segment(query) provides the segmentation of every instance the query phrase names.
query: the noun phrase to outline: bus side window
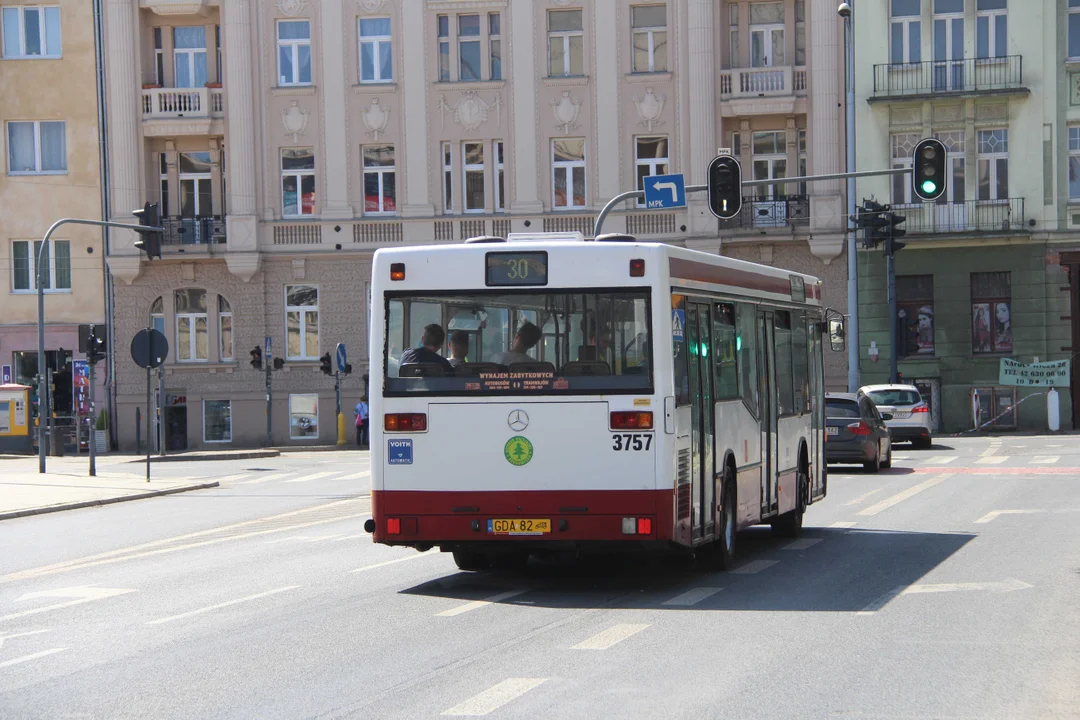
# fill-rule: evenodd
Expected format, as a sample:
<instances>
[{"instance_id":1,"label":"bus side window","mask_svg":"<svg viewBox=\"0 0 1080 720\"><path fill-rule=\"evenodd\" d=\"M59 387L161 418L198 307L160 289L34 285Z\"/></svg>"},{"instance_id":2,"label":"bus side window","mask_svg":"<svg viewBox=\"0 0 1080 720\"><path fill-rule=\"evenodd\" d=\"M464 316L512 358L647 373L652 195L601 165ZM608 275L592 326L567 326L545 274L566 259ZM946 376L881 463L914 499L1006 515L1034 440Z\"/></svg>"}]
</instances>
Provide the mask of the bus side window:
<instances>
[{"instance_id":1,"label":"bus side window","mask_svg":"<svg viewBox=\"0 0 1080 720\"><path fill-rule=\"evenodd\" d=\"M776 374L778 401L778 414L782 416L792 414L795 410L795 396L793 380L793 344L791 311L777 310L774 317Z\"/></svg>"},{"instance_id":2,"label":"bus side window","mask_svg":"<svg viewBox=\"0 0 1080 720\"><path fill-rule=\"evenodd\" d=\"M690 393L690 382L685 320L683 320L683 327L679 329L681 333L676 335L673 331L673 356L675 396L677 406L689 405L692 399ZM681 318L686 318L685 311L686 307L685 298L680 297L672 309L682 311Z\"/></svg>"},{"instance_id":3,"label":"bus side window","mask_svg":"<svg viewBox=\"0 0 1080 720\"><path fill-rule=\"evenodd\" d=\"M715 304L713 315L714 370L715 376L714 399L718 401L739 398L737 352L735 305L727 303Z\"/></svg>"},{"instance_id":4,"label":"bus side window","mask_svg":"<svg viewBox=\"0 0 1080 720\"><path fill-rule=\"evenodd\" d=\"M755 306L750 304L740 303L737 307L736 348L738 359L739 385L743 399L756 418L760 413L759 402L759 385L757 351L757 314Z\"/></svg>"},{"instance_id":5,"label":"bus side window","mask_svg":"<svg viewBox=\"0 0 1080 720\"><path fill-rule=\"evenodd\" d=\"M809 361L809 346L806 321L806 315L804 311L794 311L791 316L792 328L792 364L794 387L794 411L800 414L805 413L808 409L809 376L810 372Z\"/></svg>"}]
</instances>

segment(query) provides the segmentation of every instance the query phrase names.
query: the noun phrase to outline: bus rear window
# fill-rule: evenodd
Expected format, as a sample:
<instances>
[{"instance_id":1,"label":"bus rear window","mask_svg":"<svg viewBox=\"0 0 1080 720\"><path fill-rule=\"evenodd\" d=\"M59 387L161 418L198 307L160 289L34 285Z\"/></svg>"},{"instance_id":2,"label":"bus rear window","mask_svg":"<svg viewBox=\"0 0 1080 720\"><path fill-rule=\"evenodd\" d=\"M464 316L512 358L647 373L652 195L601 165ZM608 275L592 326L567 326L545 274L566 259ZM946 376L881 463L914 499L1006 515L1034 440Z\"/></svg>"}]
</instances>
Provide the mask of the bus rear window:
<instances>
[{"instance_id":1,"label":"bus rear window","mask_svg":"<svg viewBox=\"0 0 1080 720\"><path fill-rule=\"evenodd\" d=\"M649 299L646 291L582 291L562 290L453 293L386 294L386 394L443 394L456 395L521 394L652 393Z\"/></svg>"}]
</instances>

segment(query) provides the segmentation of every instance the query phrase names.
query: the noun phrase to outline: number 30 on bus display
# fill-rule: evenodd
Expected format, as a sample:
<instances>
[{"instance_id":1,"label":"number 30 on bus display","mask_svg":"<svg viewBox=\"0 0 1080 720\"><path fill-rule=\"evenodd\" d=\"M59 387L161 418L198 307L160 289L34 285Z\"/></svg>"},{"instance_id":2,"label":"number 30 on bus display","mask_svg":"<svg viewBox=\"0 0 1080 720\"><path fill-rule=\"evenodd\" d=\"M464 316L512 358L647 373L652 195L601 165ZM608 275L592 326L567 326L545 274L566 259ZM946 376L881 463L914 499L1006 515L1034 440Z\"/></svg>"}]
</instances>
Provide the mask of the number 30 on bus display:
<instances>
[{"instance_id":1,"label":"number 30 on bus display","mask_svg":"<svg viewBox=\"0 0 1080 720\"><path fill-rule=\"evenodd\" d=\"M651 446L652 434L612 434L613 445L612 449L616 451L648 451Z\"/></svg>"}]
</instances>

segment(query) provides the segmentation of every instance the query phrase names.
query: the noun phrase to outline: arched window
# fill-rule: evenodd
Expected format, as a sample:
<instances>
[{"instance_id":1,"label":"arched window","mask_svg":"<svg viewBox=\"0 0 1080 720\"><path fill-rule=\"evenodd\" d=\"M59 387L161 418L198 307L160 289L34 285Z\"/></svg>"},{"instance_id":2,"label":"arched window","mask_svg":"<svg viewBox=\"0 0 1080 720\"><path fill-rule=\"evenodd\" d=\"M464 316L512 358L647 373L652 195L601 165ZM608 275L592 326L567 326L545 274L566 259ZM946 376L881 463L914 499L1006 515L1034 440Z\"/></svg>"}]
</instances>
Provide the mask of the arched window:
<instances>
[{"instance_id":1,"label":"arched window","mask_svg":"<svg viewBox=\"0 0 1080 720\"><path fill-rule=\"evenodd\" d=\"M168 336L165 332L165 321L163 297L158 297L152 304L150 309L149 326Z\"/></svg>"},{"instance_id":2,"label":"arched window","mask_svg":"<svg viewBox=\"0 0 1080 720\"><path fill-rule=\"evenodd\" d=\"M220 361L230 361L234 359L233 350L233 331L231 306L227 300L222 296L218 296L219 328L220 350Z\"/></svg>"},{"instance_id":3,"label":"arched window","mask_svg":"<svg viewBox=\"0 0 1080 720\"><path fill-rule=\"evenodd\" d=\"M205 290L188 288L175 291L176 335L176 358L178 362L204 362L208 360L208 333L207 294Z\"/></svg>"}]
</instances>

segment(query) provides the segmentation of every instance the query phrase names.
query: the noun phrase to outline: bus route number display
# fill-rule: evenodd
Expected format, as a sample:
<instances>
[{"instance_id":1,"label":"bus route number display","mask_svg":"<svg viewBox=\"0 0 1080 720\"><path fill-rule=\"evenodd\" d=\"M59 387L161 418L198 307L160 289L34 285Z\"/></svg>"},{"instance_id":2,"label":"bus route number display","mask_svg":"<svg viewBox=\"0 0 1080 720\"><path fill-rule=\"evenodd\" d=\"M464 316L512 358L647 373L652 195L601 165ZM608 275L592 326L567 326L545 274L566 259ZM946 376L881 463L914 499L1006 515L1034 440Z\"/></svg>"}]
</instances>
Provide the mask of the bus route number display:
<instances>
[{"instance_id":1,"label":"bus route number display","mask_svg":"<svg viewBox=\"0 0 1080 720\"><path fill-rule=\"evenodd\" d=\"M486 254L486 285L491 286L542 286L547 284L547 252L492 252Z\"/></svg>"}]
</instances>

